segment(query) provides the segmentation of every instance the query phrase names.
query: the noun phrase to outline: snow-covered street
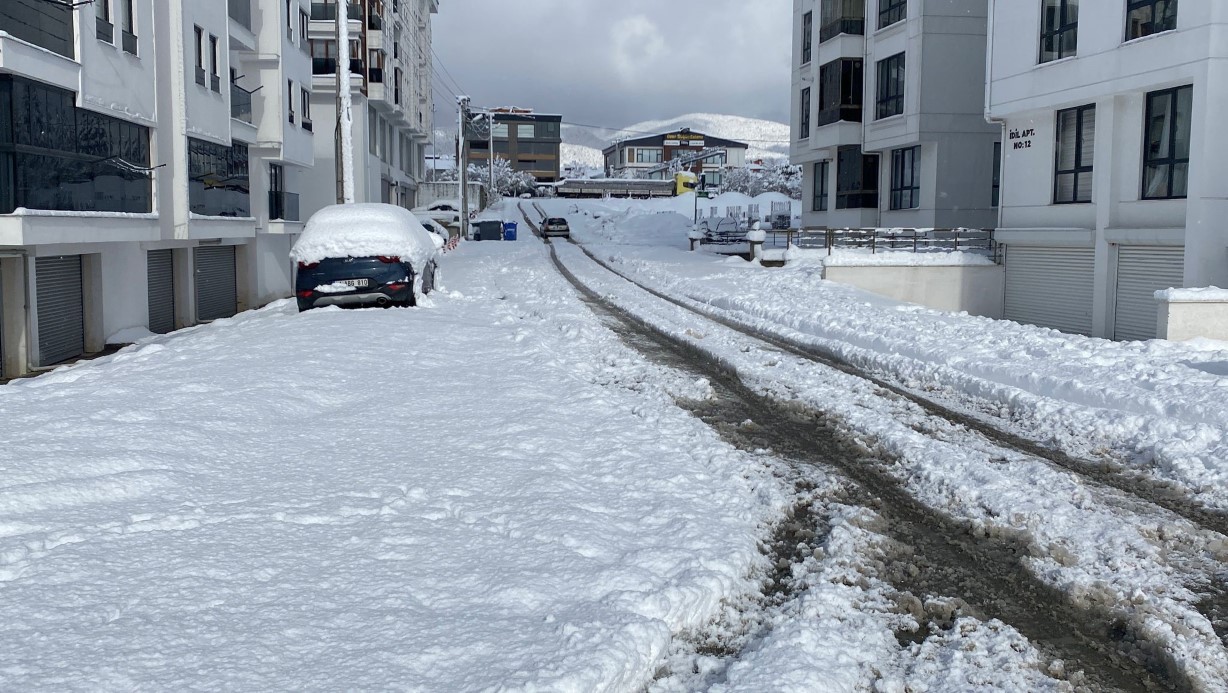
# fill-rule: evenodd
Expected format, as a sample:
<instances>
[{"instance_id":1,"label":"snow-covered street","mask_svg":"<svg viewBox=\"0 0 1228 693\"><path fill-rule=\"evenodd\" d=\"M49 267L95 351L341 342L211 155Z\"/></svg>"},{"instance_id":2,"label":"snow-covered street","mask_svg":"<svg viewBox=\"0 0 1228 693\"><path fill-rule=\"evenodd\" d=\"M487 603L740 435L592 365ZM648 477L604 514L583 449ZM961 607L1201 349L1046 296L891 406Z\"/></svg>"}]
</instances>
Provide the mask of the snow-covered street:
<instances>
[{"instance_id":1,"label":"snow-covered street","mask_svg":"<svg viewBox=\"0 0 1228 693\"><path fill-rule=\"evenodd\" d=\"M1221 343L1115 343L901 304L819 279L822 258L798 257L779 270L687 248L690 200L543 202L544 211L568 218L576 244L536 239L511 200L502 213L522 223L518 242L465 242L441 261L443 288L412 309L321 309L299 314L290 301L138 343L110 356L0 387L0 687L7 690L775 690L1075 690L1082 686L1133 689L1228 691L1225 511L1228 507L1228 345ZM824 416L813 428L857 453L839 461L780 448L794 422L765 408L724 430L703 416L704 406L721 406L721 382L636 349L554 266L554 256L587 290L733 377L750 398ZM757 332L823 351L962 413L1106 470L1107 477L1087 475L1000 445L874 384L756 340ZM945 543L994 565L934 566ZM663 301L606 269L586 254L695 310ZM1061 660L1061 648L1103 655L1086 669ZM703 312L746 327L751 336L711 321ZM1018 579L1019 605L999 602ZM1070 619L1042 624L1050 611Z\"/></svg>"}]
</instances>

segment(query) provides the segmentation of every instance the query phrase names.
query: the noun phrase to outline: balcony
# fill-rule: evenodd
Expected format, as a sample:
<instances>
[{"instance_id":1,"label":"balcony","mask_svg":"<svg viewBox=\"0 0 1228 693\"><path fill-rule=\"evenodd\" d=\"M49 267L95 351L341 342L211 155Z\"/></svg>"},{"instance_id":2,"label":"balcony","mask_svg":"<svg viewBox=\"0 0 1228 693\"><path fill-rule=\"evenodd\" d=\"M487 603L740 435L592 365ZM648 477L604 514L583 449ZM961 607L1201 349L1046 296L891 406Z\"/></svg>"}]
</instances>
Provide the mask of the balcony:
<instances>
[{"instance_id":1,"label":"balcony","mask_svg":"<svg viewBox=\"0 0 1228 693\"><path fill-rule=\"evenodd\" d=\"M336 21L337 17L337 4L334 2L313 2L311 5L311 11L310 18L313 20ZM351 2L348 6L348 19L361 21L363 18L363 13L362 6L356 2Z\"/></svg>"},{"instance_id":2,"label":"balcony","mask_svg":"<svg viewBox=\"0 0 1228 693\"><path fill-rule=\"evenodd\" d=\"M252 98L252 93L232 83L231 86L231 118L251 124L253 124Z\"/></svg>"},{"instance_id":3,"label":"balcony","mask_svg":"<svg viewBox=\"0 0 1228 693\"><path fill-rule=\"evenodd\" d=\"M299 194L281 191L269 191L269 220L300 221L299 202Z\"/></svg>"},{"instance_id":4,"label":"balcony","mask_svg":"<svg viewBox=\"0 0 1228 693\"><path fill-rule=\"evenodd\" d=\"M313 132L313 122L305 116L301 121L301 125L302 129L308 132Z\"/></svg>"},{"instance_id":5,"label":"balcony","mask_svg":"<svg viewBox=\"0 0 1228 693\"><path fill-rule=\"evenodd\" d=\"M371 83L383 83L383 68L371 67L368 72L368 81Z\"/></svg>"},{"instance_id":6,"label":"balcony","mask_svg":"<svg viewBox=\"0 0 1228 693\"><path fill-rule=\"evenodd\" d=\"M195 80L197 84L203 87L207 85L206 77L206 73L203 67L199 66L195 66Z\"/></svg>"},{"instance_id":7,"label":"balcony","mask_svg":"<svg viewBox=\"0 0 1228 693\"><path fill-rule=\"evenodd\" d=\"M372 31L381 31L383 28L382 16L373 13L368 17L367 28Z\"/></svg>"},{"instance_id":8,"label":"balcony","mask_svg":"<svg viewBox=\"0 0 1228 693\"><path fill-rule=\"evenodd\" d=\"M864 18L843 17L832 21L824 25L820 30L820 43L829 40L841 34L864 35L864 29L865 23Z\"/></svg>"},{"instance_id":9,"label":"balcony","mask_svg":"<svg viewBox=\"0 0 1228 693\"><path fill-rule=\"evenodd\" d=\"M250 30L252 27L252 21L251 0L228 0L228 13L230 18L234 20L242 26Z\"/></svg>"}]
</instances>

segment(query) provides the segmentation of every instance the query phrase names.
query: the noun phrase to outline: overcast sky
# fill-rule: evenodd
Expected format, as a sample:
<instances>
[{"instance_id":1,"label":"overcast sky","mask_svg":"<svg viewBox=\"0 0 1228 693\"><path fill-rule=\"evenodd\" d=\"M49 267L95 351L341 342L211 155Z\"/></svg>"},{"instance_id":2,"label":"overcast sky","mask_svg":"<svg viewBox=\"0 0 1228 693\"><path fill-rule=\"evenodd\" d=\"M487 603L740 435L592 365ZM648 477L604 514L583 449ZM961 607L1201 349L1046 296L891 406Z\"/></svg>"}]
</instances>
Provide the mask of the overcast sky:
<instances>
[{"instance_id":1,"label":"overcast sky","mask_svg":"<svg viewBox=\"0 0 1228 693\"><path fill-rule=\"evenodd\" d=\"M515 106L564 115L565 122L620 127L645 120L669 118L692 112L720 113L788 122L792 2L785 0L495 0L442 0L433 24L436 78L434 84L438 120L454 116L454 92L464 90L478 106Z\"/></svg>"}]
</instances>

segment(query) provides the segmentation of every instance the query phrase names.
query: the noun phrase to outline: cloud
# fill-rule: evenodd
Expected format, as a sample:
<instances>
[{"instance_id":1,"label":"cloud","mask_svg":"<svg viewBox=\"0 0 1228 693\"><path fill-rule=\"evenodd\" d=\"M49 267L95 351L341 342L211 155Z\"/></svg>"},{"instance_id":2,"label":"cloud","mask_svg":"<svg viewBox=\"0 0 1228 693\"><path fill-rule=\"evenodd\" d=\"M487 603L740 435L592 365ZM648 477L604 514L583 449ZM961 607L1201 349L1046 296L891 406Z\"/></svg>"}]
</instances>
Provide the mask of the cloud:
<instances>
[{"instance_id":1,"label":"cloud","mask_svg":"<svg viewBox=\"0 0 1228 693\"><path fill-rule=\"evenodd\" d=\"M566 121L619 127L644 120L669 118L689 112L711 112L788 121L792 6L783 0L705 0L701 4L650 0L440 0L440 13L434 16L434 49L448 74L435 80L440 121L456 90L464 89L478 105L515 105L564 114Z\"/></svg>"}]
</instances>

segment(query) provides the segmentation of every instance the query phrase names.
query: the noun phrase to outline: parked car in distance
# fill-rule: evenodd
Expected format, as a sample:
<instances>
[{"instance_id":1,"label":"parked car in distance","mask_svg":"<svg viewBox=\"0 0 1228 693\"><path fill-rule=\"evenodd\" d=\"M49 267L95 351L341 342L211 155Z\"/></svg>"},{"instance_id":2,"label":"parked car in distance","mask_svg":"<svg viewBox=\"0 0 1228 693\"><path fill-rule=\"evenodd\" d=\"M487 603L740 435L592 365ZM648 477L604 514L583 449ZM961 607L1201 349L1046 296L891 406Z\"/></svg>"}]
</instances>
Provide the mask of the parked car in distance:
<instances>
[{"instance_id":1,"label":"parked car in distance","mask_svg":"<svg viewBox=\"0 0 1228 693\"><path fill-rule=\"evenodd\" d=\"M313 214L289 254L297 264L296 295L299 311L330 305L349 307L382 306L412 306L417 304L418 297L433 290L437 282L439 249L444 243L437 235L427 232L413 214L401 207L381 202L328 206Z\"/></svg>"},{"instance_id":2,"label":"parked car in distance","mask_svg":"<svg viewBox=\"0 0 1228 693\"><path fill-rule=\"evenodd\" d=\"M548 237L554 235L561 236L565 238L570 238L570 231L568 223L565 218L557 217L548 217L544 219L541 228L543 237Z\"/></svg>"},{"instance_id":3,"label":"parked car in distance","mask_svg":"<svg viewBox=\"0 0 1228 693\"><path fill-rule=\"evenodd\" d=\"M437 200L427 205L416 207L412 210L415 215L429 217L446 226L450 225L459 227L461 220L461 202L454 200Z\"/></svg>"}]
</instances>

